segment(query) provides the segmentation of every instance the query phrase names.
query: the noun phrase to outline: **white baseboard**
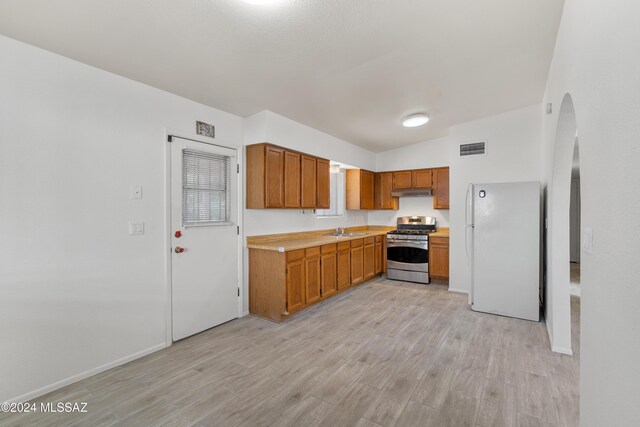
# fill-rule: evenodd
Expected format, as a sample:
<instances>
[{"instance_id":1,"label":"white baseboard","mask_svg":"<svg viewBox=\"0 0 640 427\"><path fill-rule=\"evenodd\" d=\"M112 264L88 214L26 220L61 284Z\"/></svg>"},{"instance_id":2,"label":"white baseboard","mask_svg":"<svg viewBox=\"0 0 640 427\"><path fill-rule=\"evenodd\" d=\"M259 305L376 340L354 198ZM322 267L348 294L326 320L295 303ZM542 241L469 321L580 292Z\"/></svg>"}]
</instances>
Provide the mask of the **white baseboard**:
<instances>
[{"instance_id":1,"label":"white baseboard","mask_svg":"<svg viewBox=\"0 0 640 427\"><path fill-rule=\"evenodd\" d=\"M467 294L470 292L466 290L452 288L448 288L448 291L454 293Z\"/></svg>"},{"instance_id":2,"label":"white baseboard","mask_svg":"<svg viewBox=\"0 0 640 427\"><path fill-rule=\"evenodd\" d=\"M546 320L545 320L549 341L551 345L551 350L554 352L566 355L573 356L573 354L572 349L553 345L553 339L549 324Z\"/></svg>"},{"instance_id":3,"label":"white baseboard","mask_svg":"<svg viewBox=\"0 0 640 427\"><path fill-rule=\"evenodd\" d=\"M573 356L573 354L572 350L567 348L555 346L552 346L552 351L558 353L566 355Z\"/></svg>"},{"instance_id":4,"label":"white baseboard","mask_svg":"<svg viewBox=\"0 0 640 427\"><path fill-rule=\"evenodd\" d=\"M162 343L108 363L73 376L64 379L11 399L6 401L11 403L16 402L24 402L38 397L68 385L79 381L134 360L163 349L167 347L167 343Z\"/></svg>"}]
</instances>

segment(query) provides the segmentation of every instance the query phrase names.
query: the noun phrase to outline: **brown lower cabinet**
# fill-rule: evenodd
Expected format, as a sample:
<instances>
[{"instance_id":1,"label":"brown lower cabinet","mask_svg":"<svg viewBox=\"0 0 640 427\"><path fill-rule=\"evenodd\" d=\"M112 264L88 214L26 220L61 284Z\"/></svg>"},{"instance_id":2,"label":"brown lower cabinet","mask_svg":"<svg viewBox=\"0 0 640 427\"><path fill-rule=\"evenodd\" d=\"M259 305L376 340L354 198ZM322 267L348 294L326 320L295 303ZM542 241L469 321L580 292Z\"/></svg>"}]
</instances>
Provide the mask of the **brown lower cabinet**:
<instances>
[{"instance_id":1,"label":"brown lower cabinet","mask_svg":"<svg viewBox=\"0 0 640 427\"><path fill-rule=\"evenodd\" d=\"M372 278L376 275L375 270L375 237L370 237L365 239L364 240L363 261L363 265L364 281L368 280Z\"/></svg>"},{"instance_id":2,"label":"brown lower cabinet","mask_svg":"<svg viewBox=\"0 0 640 427\"><path fill-rule=\"evenodd\" d=\"M363 239L359 239L351 241L351 284L356 285L362 283L364 280L364 256Z\"/></svg>"},{"instance_id":3,"label":"brown lower cabinet","mask_svg":"<svg viewBox=\"0 0 640 427\"><path fill-rule=\"evenodd\" d=\"M335 243L328 245L321 246L321 297L326 298L334 294L338 291L337 280L337 257L336 252L337 248Z\"/></svg>"},{"instance_id":4,"label":"brown lower cabinet","mask_svg":"<svg viewBox=\"0 0 640 427\"><path fill-rule=\"evenodd\" d=\"M382 273L384 269L383 260L383 255L384 247L383 236L375 236L375 242L374 263L375 275Z\"/></svg>"},{"instance_id":5,"label":"brown lower cabinet","mask_svg":"<svg viewBox=\"0 0 640 427\"><path fill-rule=\"evenodd\" d=\"M321 300L321 264L320 247L316 247L314 248L306 249L305 254L305 274L306 304L311 304Z\"/></svg>"},{"instance_id":6,"label":"brown lower cabinet","mask_svg":"<svg viewBox=\"0 0 640 427\"><path fill-rule=\"evenodd\" d=\"M287 306L289 311L296 311L304 307L306 302L305 287L305 273L304 250L293 251L287 255L286 277L287 289Z\"/></svg>"},{"instance_id":7,"label":"brown lower cabinet","mask_svg":"<svg viewBox=\"0 0 640 427\"><path fill-rule=\"evenodd\" d=\"M249 249L249 309L252 314L277 321L283 321L291 314L351 287L362 283L381 273L386 260L383 252L385 236L377 236L289 251L284 253L272 250L256 249Z\"/></svg>"},{"instance_id":8,"label":"brown lower cabinet","mask_svg":"<svg viewBox=\"0 0 640 427\"><path fill-rule=\"evenodd\" d=\"M337 245L338 249L337 256L337 284L338 290L343 290L349 287L351 283L351 250L349 242L342 242Z\"/></svg>"},{"instance_id":9,"label":"brown lower cabinet","mask_svg":"<svg viewBox=\"0 0 640 427\"><path fill-rule=\"evenodd\" d=\"M437 237L431 237L429 241L429 276L434 279L449 280L449 237Z\"/></svg>"}]
</instances>

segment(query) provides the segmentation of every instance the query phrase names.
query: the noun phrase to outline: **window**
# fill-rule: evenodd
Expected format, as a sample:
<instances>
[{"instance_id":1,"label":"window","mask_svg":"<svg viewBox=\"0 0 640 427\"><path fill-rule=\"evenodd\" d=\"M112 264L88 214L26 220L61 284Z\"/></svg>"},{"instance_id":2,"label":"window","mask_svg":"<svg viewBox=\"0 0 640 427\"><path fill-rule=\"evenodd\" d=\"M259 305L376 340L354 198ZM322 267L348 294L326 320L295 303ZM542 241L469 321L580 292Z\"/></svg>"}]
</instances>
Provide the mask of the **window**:
<instances>
[{"instance_id":1,"label":"window","mask_svg":"<svg viewBox=\"0 0 640 427\"><path fill-rule=\"evenodd\" d=\"M230 165L230 157L212 153L187 149L183 149L183 225L194 225L211 224L228 222L230 218L230 210L231 196L229 183Z\"/></svg>"},{"instance_id":2,"label":"window","mask_svg":"<svg viewBox=\"0 0 640 427\"><path fill-rule=\"evenodd\" d=\"M316 212L318 217L331 217L342 216L344 215L345 201L345 173L337 167L335 169L333 166L330 175L330 209L318 209Z\"/></svg>"}]
</instances>

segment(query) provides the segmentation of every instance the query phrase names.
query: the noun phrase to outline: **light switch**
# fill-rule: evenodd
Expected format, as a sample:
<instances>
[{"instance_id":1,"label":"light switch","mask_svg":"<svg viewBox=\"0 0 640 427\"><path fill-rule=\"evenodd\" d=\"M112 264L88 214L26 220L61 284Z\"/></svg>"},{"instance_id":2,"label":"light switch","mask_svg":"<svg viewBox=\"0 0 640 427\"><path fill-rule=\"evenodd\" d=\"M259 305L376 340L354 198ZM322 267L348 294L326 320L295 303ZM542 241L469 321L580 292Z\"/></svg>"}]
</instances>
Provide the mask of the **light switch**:
<instances>
[{"instance_id":1,"label":"light switch","mask_svg":"<svg viewBox=\"0 0 640 427\"><path fill-rule=\"evenodd\" d=\"M592 228L585 227L583 230L583 248L586 254L587 254L591 255L593 251L593 232Z\"/></svg>"},{"instance_id":2,"label":"light switch","mask_svg":"<svg viewBox=\"0 0 640 427\"><path fill-rule=\"evenodd\" d=\"M133 185L130 189L130 198L133 199L142 199L142 186L137 185Z\"/></svg>"},{"instance_id":3,"label":"light switch","mask_svg":"<svg viewBox=\"0 0 640 427\"><path fill-rule=\"evenodd\" d=\"M144 222L129 222L129 234L132 235L143 235L144 233Z\"/></svg>"}]
</instances>

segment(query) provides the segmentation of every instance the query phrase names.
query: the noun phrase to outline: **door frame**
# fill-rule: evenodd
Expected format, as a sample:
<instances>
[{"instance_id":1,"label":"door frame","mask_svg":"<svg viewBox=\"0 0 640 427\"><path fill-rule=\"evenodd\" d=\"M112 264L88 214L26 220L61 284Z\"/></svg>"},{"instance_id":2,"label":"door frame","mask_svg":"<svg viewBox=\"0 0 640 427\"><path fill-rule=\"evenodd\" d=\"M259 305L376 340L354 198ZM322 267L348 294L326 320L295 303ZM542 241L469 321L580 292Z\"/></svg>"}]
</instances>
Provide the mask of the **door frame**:
<instances>
[{"instance_id":1,"label":"door frame","mask_svg":"<svg viewBox=\"0 0 640 427\"><path fill-rule=\"evenodd\" d=\"M243 277L243 268L244 264L242 239L243 233L243 201L242 196L243 152L242 147L236 147L230 144L225 146L226 141L208 141L204 137L165 127L164 137L165 153L164 181L165 191L165 198L164 202L165 208L165 239L164 243L165 257L165 347L173 345L172 326L172 267L171 210L171 137L186 139L193 142L216 146L236 151L236 158L238 165L237 181L236 186L238 211L237 222L240 231L238 235L238 255L237 286L240 290L237 302L237 318L243 317L244 284Z\"/></svg>"}]
</instances>

